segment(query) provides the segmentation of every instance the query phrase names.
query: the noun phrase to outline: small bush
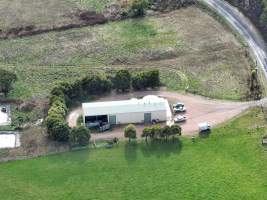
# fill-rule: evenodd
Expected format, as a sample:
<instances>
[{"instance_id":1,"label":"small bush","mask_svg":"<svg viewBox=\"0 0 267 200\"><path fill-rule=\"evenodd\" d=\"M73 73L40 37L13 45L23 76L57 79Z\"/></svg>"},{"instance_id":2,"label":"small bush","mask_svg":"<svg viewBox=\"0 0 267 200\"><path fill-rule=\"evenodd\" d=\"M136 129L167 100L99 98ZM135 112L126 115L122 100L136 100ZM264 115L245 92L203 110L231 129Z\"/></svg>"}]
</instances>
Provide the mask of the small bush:
<instances>
[{"instance_id":1,"label":"small bush","mask_svg":"<svg viewBox=\"0 0 267 200\"><path fill-rule=\"evenodd\" d=\"M61 115L51 114L46 118L46 121L47 131L50 137L55 140L61 142L66 142L70 139L69 138L70 129L68 125L65 121L65 120Z\"/></svg>"},{"instance_id":2,"label":"small bush","mask_svg":"<svg viewBox=\"0 0 267 200\"><path fill-rule=\"evenodd\" d=\"M7 95L11 89L12 88L12 84L17 80L17 77L15 73L2 69L0 69L0 93L3 93L6 97Z\"/></svg>"},{"instance_id":3,"label":"small bush","mask_svg":"<svg viewBox=\"0 0 267 200\"><path fill-rule=\"evenodd\" d=\"M131 139L136 139L136 127L133 125L131 124L127 126L124 130L124 134L125 138L128 138L130 142Z\"/></svg>"},{"instance_id":4,"label":"small bush","mask_svg":"<svg viewBox=\"0 0 267 200\"><path fill-rule=\"evenodd\" d=\"M145 10L148 6L148 4L147 0L133 0L132 4L129 10L129 14L131 17L135 17L144 16L145 14Z\"/></svg>"},{"instance_id":5,"label":"small bush","mask_svg":"<svg viewBox=\"0 0 267 200\"><path fill-rule=\"evenodd\" d=\"M77 144L81 146L87 146L89 144L90 136L91 138L90 133L89 129L88 129L83 126L79 126L74 128L71 130L70 136L70 140L72 144Z\"/></svg>"}]
</instances>

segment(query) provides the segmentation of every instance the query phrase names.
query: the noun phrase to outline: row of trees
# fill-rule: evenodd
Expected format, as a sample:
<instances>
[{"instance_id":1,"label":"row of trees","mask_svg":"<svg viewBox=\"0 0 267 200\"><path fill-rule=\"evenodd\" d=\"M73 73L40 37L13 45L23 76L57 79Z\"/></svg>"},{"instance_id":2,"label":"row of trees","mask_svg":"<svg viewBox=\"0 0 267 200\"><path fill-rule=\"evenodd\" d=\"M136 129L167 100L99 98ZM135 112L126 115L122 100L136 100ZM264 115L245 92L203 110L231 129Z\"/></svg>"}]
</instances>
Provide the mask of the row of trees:
<instances>
[{"instance_id":1,"label":"row of trees","mask_svg":"<svg viewBox=\"0 0 267 200\"><path fill-rule=\"evenodd\" d=\"M148 127L144 128L142 135L143 139L144 137L146 141L146 143L148 138L152 139L156 139L158 138L163 139L164 137L167 141L169 137L173 136L173 137L177 135L180 136L181 136L181 134L182 130L180 126L176 124L175 124L171 126L167 126L161 127L159 125L155 125L151 127Z\"/></svg>"},{"instance_id":2,"label":"row of trees","mask_svg":"<svg viewBox=\"0 0 267 200\"><path fill-rule=\"evenodd\" d=\"M65 120L68 110L67 105L73 101L73 99L80 98L85 95L97 95L109 92L111 91L111 82L106 76L102 75L90 75L72 82L64 81L59 83L52 89L50 99L50 106L46 120L47 131L50 137L55 140L61 142L69 142L72 144L86 145L89 143L90 135L89 130L82 126L71 129Z\"/></svg>"},{"instance_id":3,"label":"row of trees","mask_svg":"<svg viewBox=\"0 0 267 200\"><path fill-rule=\"evenodd\" d=\"M182 130L180 126L175 124L171 126L166 126L162 127L159 125L155 125L151 127L147 127L143 129L142 137L145 138L146 142L148 141L148 138L152 139L164 139L168 140L168 138L172 136L173 137L179 135L177 136L181 136L181 132ZM124 130L124 136L129 139L129 142L132 139L136 139L136 128L134 125L130 124Z\"/></svg>"},{"instance_id":4,"label":"row of trees","mask_svg":"<svg viewBox=\"0 0 267 200\"><path fill-rule=\"evenodd\" d=\"M132 88L135 90L140 90L148 88L152 88L159 87L160 85L160 77L159 70L150 70L132 73L130 73L127 69L123 69L116 72L115 77L114 77L112 82L113 82L114 89L124 92L131 89Z\"/></svg>"}]
</instances>

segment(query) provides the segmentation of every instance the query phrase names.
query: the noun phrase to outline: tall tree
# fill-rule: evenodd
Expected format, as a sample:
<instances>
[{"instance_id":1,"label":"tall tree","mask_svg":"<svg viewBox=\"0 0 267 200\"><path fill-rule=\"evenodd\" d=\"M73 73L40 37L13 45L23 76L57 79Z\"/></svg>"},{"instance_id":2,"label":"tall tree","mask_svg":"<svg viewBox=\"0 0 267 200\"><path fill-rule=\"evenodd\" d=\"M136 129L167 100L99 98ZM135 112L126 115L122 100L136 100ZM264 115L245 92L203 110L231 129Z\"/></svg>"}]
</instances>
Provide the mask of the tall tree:
<instances>
[{"instance_id":1,"label":"tall tree","mask_svg":"<svg viewBox=\"0 0 267 200\"><path fill-rule=\"evenodd\" d=\"M146 126L143 130L143 132L141 136L141 137L145 137L145 140L147 144L147 139L149 136L150 138L153 130L151 129L153 128L147 127Z\"/></svg>"},{"instance_id":2,"label":"tall tree","mask_svg":"<svg viewBox=\"0 0 267 200\"><path fill-rule=\"evenodd\" d=\"M129 71L125 69L124 69L117 71L117 72L114 79L114 86L117 90L121 90L122 92L126 92L125 91L130 89L131 85L131 75Z\"/></svg>"}]
</instances>

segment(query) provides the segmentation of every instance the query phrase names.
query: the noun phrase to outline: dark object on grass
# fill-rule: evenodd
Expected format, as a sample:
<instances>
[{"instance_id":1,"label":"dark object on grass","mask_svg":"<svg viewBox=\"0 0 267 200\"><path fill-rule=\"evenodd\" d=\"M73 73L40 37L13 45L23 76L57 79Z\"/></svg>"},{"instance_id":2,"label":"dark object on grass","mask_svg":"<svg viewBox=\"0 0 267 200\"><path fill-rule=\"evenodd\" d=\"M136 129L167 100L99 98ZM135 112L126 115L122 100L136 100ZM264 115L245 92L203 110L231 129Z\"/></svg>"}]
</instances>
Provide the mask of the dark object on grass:
<instances>
[{"instance_id":1,"label":"dark object on grass","mask_svg":"<svg viewBox=\"0 0 267 200\"><path fill-rule=\"evenodd\" d=\"M113 148L113 143L108 142L105 146L105 148L109 149Z\"/></svg>"},{"instance_id":2,"label":"dark object on grass","mask_svg":"<svg viewBox=\"0 0 267 200\"><path fill-rule=\"evenodd\" d=\"M267 146L267 136L264 136L262 140L262 145Z\"/></svg>"}]
</instances>

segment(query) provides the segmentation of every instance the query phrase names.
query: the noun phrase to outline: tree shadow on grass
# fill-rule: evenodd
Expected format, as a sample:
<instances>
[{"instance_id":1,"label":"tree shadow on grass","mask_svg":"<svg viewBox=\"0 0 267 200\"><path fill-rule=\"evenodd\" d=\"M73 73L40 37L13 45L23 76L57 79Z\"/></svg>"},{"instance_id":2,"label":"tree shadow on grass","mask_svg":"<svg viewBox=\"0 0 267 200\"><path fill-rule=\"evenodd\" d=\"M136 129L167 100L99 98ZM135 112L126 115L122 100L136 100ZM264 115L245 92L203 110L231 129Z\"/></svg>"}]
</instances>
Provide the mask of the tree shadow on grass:
<instances>
[{"instance_id":1,"label":"tree shadow on grass","mask_svg":"<svg viewBox=\"0 0 267 200\"><path fill-rule=\"evenodd\" d=\"M124 147L125 158L128 162L132 162L136 161L137 157L138 144L137 141L133 141L131 142L127 142Z\"/></svg>"},{"instance_id":2,"label":"tree shadow on grass","mask_svg":"<svg viewBox=\"0 0 267 200\"><path fill-rule=\"evenodd\" d=\"M178 154L181 152L182 148L182 142L179 138L175 138L167 141L165 140L153 140L147 143L142 143L140 146L141 151L145 157L155 156L160 157L165 157L169 156L173 154Z\"/></svg>"}]
</instances>

